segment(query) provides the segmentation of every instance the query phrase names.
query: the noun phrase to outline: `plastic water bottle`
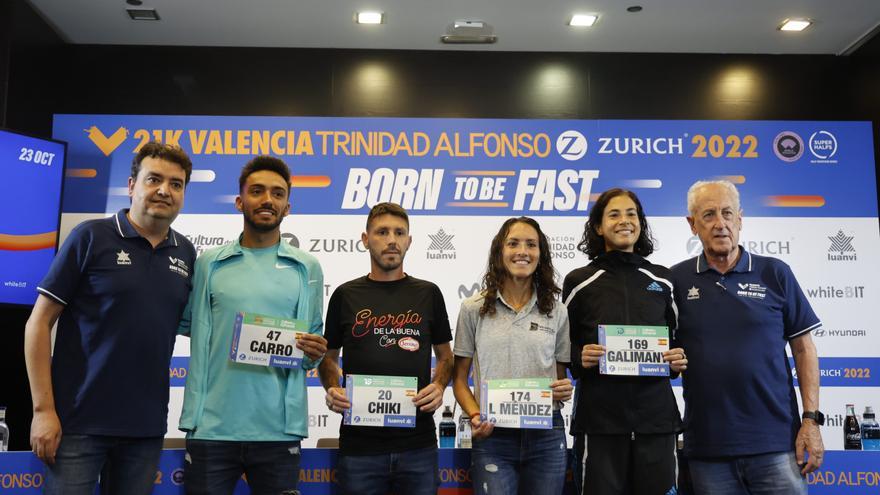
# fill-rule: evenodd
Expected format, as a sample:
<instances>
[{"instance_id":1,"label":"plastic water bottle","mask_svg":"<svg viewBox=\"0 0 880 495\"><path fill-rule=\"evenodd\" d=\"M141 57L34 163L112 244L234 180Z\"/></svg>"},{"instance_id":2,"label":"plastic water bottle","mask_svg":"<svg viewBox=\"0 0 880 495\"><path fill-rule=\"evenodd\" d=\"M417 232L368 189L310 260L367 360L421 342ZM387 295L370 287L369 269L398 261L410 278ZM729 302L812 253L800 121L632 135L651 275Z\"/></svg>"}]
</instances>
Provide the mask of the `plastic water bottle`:
<instances>
[{"instance_id":1,"label":"plastic water bottle","mask_svg":"<svg viewBox=\"0 0 880 495\"><path fill-rule=\"evenodd\" d=\"M456 428L455 422L453 418L453 412L451 411L449 406L445 406L439 428L440 433L439 437L440 448L455 448Z\"/></svg>"},{"instance_id":2,"label":"plastic water bottle","mask_svg":"<svg viewBox=\"0 0 880 495\"><path fill-rule=\"evenodd\" d=\"M9 437L9 429L5 421L6 411L6 407L0 407L0 452L4 452L8 451Z\"/></svg>"},{"instance_id":3,"label":"plastic water bottle","mask_svg":"<svg viewBox=\"0 0 880 495\"><path fill-rule=\"evenodd\" d=\"M470 417L462 413L459 418L458 433L458 448L472 448L472 435Z\"/></svg>"},{"instance_id":4,"label":"plastic water bottle","mask_svg":"<svg viewBox=\"0 0 880 495\"><path fill-rule=\"evenodd\" d=\"M853 404L846 404L846 416L843 427L844 435L844 450L861 450L861 432L859 426L858 420L855 415Z\"/></svg>"},{"instance_id":5,"label":"plastic water bottle","mask_svg":"<svg viewBox=\"0 0 880 495\"><path fill-rule=\"evenodd\" d=\"M863 415L863 420L861 426L861 437L863 450L880 450L880 424L876 421L874 412L871 406L867 406Z\"/></svg>"}]
</instances>

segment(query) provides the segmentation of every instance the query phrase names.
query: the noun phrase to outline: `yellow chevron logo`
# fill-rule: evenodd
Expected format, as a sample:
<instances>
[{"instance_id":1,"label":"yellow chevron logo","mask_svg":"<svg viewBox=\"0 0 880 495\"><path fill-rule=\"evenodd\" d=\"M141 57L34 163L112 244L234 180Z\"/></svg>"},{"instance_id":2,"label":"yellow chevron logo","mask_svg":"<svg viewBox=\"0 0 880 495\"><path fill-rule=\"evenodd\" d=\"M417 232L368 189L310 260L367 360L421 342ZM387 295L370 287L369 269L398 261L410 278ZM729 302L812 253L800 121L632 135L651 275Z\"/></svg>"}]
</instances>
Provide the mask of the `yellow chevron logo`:
<instances>
[{"instance_id":1,"label":"yellow chevron logo","mask_svg":"<svg viewBox=\"0 0 880 495\"><path fill-rule=\"evenodd\" d=\"M111 136L107 137L104 135L102 131L95 126L91 126L90 128L83 130L88 133L89 139L107 156L114 152L126 139L128 137L129 131L123 127L119 127Z\"/></svg>"}]
</instances>

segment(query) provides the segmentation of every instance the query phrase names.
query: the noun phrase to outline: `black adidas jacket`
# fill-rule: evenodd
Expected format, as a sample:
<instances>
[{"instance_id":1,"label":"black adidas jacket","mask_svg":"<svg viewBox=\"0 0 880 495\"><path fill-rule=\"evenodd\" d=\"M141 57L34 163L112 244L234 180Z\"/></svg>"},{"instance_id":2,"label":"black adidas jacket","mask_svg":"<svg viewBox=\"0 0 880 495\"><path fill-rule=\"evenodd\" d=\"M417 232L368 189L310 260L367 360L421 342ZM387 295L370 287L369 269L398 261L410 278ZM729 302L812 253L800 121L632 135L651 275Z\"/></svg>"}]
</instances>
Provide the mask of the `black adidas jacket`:
<instances>
[{"instance_id":1,"label":"black adidas jacket","mask_svg":"<svg viewBox=\"0 0 880 495\"><path fill-rule=\"evenodd\" d=\"M639 255L618 251L611 251L596 258L587 266L572 271L565 278L562 296L569 313L572 360L572 374L579 379L579 394L571 429L572 433L580 432L590 434L672 433L680 430L681 420L669 379L665 377L640 377L599 375L598 366L585 370L581 365L581 352L584 345L598 343L598 324L668 326L673 336L677 320L669 269L649 262Z\"/></svg>"}]
</instances>

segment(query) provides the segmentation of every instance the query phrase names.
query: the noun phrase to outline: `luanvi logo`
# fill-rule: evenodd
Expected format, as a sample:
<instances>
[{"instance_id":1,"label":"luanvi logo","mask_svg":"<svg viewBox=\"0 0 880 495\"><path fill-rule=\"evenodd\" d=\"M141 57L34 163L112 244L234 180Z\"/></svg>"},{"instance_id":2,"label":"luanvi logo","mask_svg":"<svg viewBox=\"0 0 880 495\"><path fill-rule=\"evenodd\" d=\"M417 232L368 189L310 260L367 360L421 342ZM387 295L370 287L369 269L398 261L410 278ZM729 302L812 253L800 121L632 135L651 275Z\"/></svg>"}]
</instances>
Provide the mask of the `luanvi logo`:
<instances>
[{"instance_id":1,"label":"luanvi logo","mask_svg":"<svg viewBox=\"0 0 880 495\"><path fill-rule=\"evenodd\" d=\"M829 261L853 261L857 260L857 255L852 243L854 236L846 236L840 229L835 236L829 236L828 238L831 242L831 246L829 247L827 256Z\"/></svg>"},{"instance_id":2,"label":"luanvi logo","mask_svg":"<svg viewBox=\"0 0 880 495\"><path fill-rule=\"evenodd\" d=\"M84 131L88 133L88 137L105 156L108 156L114 152L126 139L129 133L127 129L123 127L120 127L108 137L96 126L92 126Z\"/></svg>"},{"instance_id":3,"label":"luanvi logo","mask_svg":"<svg viewBox=\"0 0 880 495\"><path fill-rule=\"evenodd\" d=\"M117 254L117 265L131 265L132 263L130 257L130 253L125 252L124 250L120 250Z\"/></svg>"},{"instance_id":4,"label":"luanvi logo","mask_svg":"<svg viewBox=\"0 0 880 495\"><path fill-rule=\"evenodd\" d=\"M456 257L455 249L451 241L454 237L454 235L448 235L442 228L435 234L427 234L431 241L426 254L427 259L440 260L455 259Z\"/></svg>"}]
</instances>

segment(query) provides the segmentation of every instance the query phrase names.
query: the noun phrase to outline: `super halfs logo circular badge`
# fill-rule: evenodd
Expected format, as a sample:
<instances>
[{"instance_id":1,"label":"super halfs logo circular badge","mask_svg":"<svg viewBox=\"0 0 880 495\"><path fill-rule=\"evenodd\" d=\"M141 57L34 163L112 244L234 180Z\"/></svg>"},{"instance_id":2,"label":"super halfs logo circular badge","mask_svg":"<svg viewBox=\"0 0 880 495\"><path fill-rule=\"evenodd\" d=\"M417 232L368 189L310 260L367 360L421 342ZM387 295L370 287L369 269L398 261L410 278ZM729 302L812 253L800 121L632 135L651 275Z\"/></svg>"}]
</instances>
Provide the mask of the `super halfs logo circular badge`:
<instances>
[{"instance_id":1,"label":"super halfs logo circular badge","mask_svg":"<svg viewBox=\"0 0 880 495\"><path fill-rule=\"evenodd\" d=\"M773 151L778 158L786 162L794 162L801 158L804 152L804 143L802 139L798 134L791 131L783 131L776 136L773 141Z\"/></svg>"}]
</instances>

